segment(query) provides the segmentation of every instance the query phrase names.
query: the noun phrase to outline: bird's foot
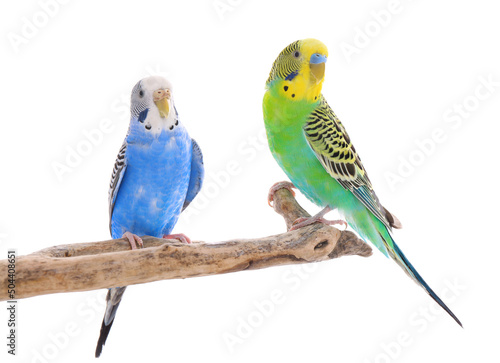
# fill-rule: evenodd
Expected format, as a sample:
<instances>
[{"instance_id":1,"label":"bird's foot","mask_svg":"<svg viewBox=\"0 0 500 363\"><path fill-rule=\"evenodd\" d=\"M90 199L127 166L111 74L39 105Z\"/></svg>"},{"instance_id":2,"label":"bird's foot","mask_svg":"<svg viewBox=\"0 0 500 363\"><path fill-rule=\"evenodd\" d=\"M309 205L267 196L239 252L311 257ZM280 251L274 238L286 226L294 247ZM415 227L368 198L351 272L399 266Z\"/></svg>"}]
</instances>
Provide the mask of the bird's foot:
<instances>
[{"instance_id":1,"label":"bird's foot","mask_svg":"<svg viewBox=\"0 0 500 363\"><path fill-rule=\"evenodd\" d=\"M314 216L312 217L301 217L297 219L293 222L292 227L288 230L291 231L296 230L303 227L316 223L322 223L328 225L335 225L337 224L344 225L344 231L347 227L347 223L345 221L341 220L328 220L324 218L321 216Z\"/></svg>"},{"instance_id":2,"label":"bird's foot","mask_svg":"<svg viewBox=\"0 0 500 363\"><path fill-rule=\"evenodd\" d=\"M292 226L289 231L295 230L315 223L322 223L327 225L342 224L347 229L347 223L342 220L326 220L323 216L332 210L329 206L327 206L315 215L307 218L303 217L297 219L293 222Z\"/></svg>"},{"instance_id":3,"label":"bird's foot","mask_svg":"<svg viewBox=\"0 0 500 363\"><path fill-rule=\"evenodd\" d=\"M283 182L278 182L273 185L270 189L268 193L268 205L272 207L271 201L272 203L274 199L274 194L280 189L284 188L289 190L292 194L295 197L295 193L292 188L296 188L293 183L286 181L281 181Z\"/></svg>"},{"instance_id":4,"label":"bird's foot","mask_svg":"<svg viewBox=\"0 0 500 363\"><path fill-rule=\"evenodd\" d=\"M137 249L137 247L143 247L143 242L141 238L137 235L127 231L122 236L122 238L127 238L127 239L129 242L132 250Z\"/></svg>"},{"instance_id":5,"label":"bird's foot","mask_svg":"<svg viewBox=\"0 0 500 363\"><path fill-rule=\"evenodd\" d=\"M181 233L182 234L174 234L164 235L163 238L166 239L177 239L181 241L182 243L191 244L192 242L190 238L185 235Z\"/></svg>"}]
</instances>

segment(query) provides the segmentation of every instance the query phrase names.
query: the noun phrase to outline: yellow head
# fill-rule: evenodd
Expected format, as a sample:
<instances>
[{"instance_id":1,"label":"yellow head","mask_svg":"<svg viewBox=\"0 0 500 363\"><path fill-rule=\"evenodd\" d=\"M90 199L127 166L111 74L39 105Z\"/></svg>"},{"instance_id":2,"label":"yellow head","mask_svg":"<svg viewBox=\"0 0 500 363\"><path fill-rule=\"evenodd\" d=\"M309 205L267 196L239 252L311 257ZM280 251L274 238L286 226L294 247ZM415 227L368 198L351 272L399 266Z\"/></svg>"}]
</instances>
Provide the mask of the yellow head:
<instances>
[{"instance_id":1,"label":"yellow head","mask_svg":"<svg viewBox=\"0 0 500 363\"><path fill-rule=\"evenodd\" d=\"M279 55L275 61L266 84L267 88L276 87L280 96L293 100L304 100L312 102L316 101L320 95L325 72L325 65L328 54L327 48L323 43L318 40L312 38L297 41L287 46Z\"/></svg>"}]
</instances>

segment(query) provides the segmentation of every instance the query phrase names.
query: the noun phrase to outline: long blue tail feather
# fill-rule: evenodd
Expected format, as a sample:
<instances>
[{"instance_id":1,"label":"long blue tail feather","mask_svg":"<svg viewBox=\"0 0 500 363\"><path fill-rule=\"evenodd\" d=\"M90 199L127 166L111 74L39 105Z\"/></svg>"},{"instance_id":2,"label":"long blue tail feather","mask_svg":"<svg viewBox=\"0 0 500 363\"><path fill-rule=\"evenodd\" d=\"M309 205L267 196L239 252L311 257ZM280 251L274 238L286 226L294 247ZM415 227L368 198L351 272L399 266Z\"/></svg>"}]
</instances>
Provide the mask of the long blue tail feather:
<instances>
[{"instance_id":1,"label":"long blue tail feather","mask_svg":"<svg viewBox=\"0 0 500 363\"><path fill-rule=\"evenodd\" d=\"M394 252L404 265L403 267L407 269L413 276L415 281L426 290L426 291L446 312L463 328L462 324L458 318L455 315L437 295L430 287L420 275L399 248L396 243L392 240L394 248Z\"/></svg>"}]
</instances>

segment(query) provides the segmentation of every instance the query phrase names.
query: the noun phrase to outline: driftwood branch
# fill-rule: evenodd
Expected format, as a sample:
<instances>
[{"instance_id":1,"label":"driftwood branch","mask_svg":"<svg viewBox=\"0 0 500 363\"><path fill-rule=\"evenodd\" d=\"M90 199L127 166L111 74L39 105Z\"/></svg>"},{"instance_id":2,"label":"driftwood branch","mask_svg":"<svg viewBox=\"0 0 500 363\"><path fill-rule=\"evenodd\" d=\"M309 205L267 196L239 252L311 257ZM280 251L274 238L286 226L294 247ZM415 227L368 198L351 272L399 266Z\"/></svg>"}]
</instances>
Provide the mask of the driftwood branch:
<instances>
[{"instance_id":1,"label":"driftwood branch","mask_svg":"<svg viewBox=\"0 0 500 363\"><path fill-rule=\"evenodd\" d=\"M99 242L62 245L49 248L24 256L17 256L15 266L15 299L25 298L40 295L65 292L84 291L143 283L167 279L185 278L221 274L291 264L317 262L348 255L370 256L372 252L371 248L350 231L343 231L321 224L314 224L295 231L257 239L242 239L216 243L193 242L189 246L178 241L144 237L144 249L132 250L125 239L118 239ZM273 206L276 212L284 217L288 229L296 218L310 216L297 202L288 190L281 189L276 192ZM3 259L0 263L0 300L12 299L8 293L9 278L7 272L9 263Z\"/></svg>"}]
</instances>

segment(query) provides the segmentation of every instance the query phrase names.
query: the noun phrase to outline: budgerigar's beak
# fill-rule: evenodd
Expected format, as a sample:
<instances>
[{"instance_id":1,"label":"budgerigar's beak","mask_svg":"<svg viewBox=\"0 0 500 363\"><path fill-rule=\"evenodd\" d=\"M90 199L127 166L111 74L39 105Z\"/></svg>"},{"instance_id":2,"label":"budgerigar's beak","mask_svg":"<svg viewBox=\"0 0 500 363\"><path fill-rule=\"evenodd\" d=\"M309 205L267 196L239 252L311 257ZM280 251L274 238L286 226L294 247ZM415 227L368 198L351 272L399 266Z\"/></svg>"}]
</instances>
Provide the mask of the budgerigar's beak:
<instances>
[{"instance_id":1,"label":"budgerigar's beak","mask_svg":"<svg viewBox=\"0 0 500 363\"><path fill-rule=\"evenodd\" d=\"M153 92L153 99L160 113L161 117L166 118L168 117L169 113L169 102L171 94L169 89L159 89Z\"/></svg>"},{"instance_id":2,"label":"budgerigar's beak","mask_svg":"<svg viewBox=\"0 0 500 363\"><path fill-rule=\"evenodd\" d=\"M320 82L323 79L325 71L325 64L328 58L324 55L319 53L314 53L311 57L309 63L312 75L313 75L316 80L316 82Z\"/></svg>"}]
</instances>

